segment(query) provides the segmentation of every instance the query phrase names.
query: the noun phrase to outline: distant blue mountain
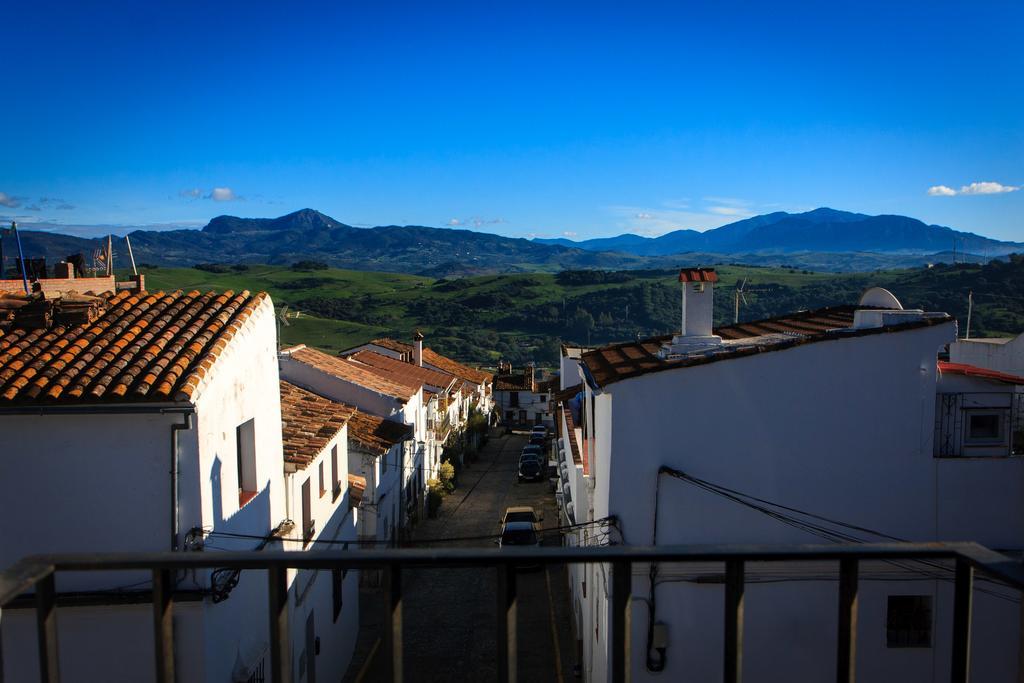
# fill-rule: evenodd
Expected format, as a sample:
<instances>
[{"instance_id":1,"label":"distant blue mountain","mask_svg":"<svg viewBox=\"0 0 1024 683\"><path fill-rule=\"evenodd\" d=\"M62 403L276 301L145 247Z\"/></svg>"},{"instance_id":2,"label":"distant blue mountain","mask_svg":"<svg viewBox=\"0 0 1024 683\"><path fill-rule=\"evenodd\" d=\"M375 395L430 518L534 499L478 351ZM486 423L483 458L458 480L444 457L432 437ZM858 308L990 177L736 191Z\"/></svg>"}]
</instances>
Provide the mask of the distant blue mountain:
<instances>
[{"instance_id":1,"label":"distant blue mountain","mask_svg":"<svg viewBox=\"0 0 1024 683\"><path fill-rule=\"evenodd\" d=\"M798 214L778 212L748 218L709 231L679 230L654 238L632 234L578 241L563 239L538 239L534 241L599 252L613 251L642 256L660 256L696 251L725 254L735 253L842 252L907 253L924 254L951 250L955 245L957 250L977 254L1002 255L1024 249L1024 243L1000 241L938 225L928 225L914 218L894 215L873 216L825 208Z\"/></svg>"}]
</instances>

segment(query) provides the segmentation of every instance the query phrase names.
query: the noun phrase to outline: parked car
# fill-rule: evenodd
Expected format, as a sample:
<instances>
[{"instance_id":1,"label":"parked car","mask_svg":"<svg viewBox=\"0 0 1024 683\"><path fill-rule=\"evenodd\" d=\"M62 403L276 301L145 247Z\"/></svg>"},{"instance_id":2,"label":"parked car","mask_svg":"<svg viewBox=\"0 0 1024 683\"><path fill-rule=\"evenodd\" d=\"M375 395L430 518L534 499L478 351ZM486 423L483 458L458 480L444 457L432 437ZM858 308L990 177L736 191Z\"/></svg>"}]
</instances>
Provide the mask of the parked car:
<instances>
[{"instance_id":1,"label":"parked car","mask_svg":"<svg viewBox=\"0 0 1024 683\"><path fill-rule=\"evenodd\" d=\"M520 459L518 467L518 481L539 481L545 478L544 470L539 459L535 459L524 454Z\"/></svg>"},{"instance_id":2,"label":"parked car","mask_svg":"<svg viewBox=\"0 0 1024 683\"><path fill-rule=\"evenodd\" d=\"M546 445L547 441L546 436L535 434L531 435L530 441L530 445L537 445L542 447Z\"/></svg>"},{"instance_id":3,"label":"parked car","mask_svg":"<svg viewBox=\"0 0 1024 683\"><path fill-rule=\"evenodd\" d=\"M535 530L540 531L540 524L543 520L543 513L535 511L532 507L526 506L514 506L506 509L505 513L499 521L502 525L512 522L517 522L526 521L534 524Z\"/></svg>"},{"instance_id":4,"label":"parked car","mask_svg":"<svg viewBox=\"0 0 1024 683\"><path fill-rule=\"evenodd\" d=\"M530 455L535 458L539 460L543 460L543 451L542 447L534 444L532 444L523 448L521 452L520 459L525 455Z\"/></svg>"},{"instance_id":5,"label":"parked car","mask_svg":"<svg viewBox=\"0 0 1024 683\"><path fill-rule=\"evenodd\" d=\"M533 523L528 521L514 521L503 524L500 537L497 544L502 547L509 546L540 546L540 540Z\"/></svg>"},{"instance_id":6,"label":"parked car","mask_svg":"<svg viewBox=\"0 0 1024 683\"><path fill-rule=\"evenodd\" d=\"M532 429L532 434L536 435L538 434L542 436L547 436L547 430L546 426L542 425L535 425Z\"/></svg>"}]
</instances>

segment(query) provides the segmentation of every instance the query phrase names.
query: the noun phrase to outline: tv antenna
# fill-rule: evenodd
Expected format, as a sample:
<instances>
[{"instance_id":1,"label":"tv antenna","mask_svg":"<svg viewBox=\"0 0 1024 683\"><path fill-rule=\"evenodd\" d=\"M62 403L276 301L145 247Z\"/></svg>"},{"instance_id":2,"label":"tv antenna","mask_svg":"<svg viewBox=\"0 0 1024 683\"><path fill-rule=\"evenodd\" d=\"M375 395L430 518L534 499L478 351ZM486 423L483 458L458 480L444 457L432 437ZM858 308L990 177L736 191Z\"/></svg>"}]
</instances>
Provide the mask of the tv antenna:
<instances>
[{"instance_id":1,"label":"tv antenna","mask_svg":"<svg viewBox=\"0 0 1024 683\"><path fill-rule=\"evenodd\" d=\"M738 283L734 292L734 324L738 324L739 318L740 304L742 300L743 305L748 305L744 292L747 281L745 276L741 283Z\"/></svg>"}]
</instances>

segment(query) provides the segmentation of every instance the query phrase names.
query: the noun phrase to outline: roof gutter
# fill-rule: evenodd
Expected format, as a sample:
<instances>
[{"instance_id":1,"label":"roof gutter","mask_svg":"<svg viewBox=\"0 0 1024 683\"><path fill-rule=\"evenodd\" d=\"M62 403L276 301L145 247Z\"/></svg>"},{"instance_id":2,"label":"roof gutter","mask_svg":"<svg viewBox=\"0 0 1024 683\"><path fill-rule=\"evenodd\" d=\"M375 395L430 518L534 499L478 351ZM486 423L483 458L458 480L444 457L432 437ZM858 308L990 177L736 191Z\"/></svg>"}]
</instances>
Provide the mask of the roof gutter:
<instances>
[{"instance_id":1,"label":"roof gutter","mask_svg":"<svg viewBox=\"0 0 1024 683\"><path fill-rule=\"evenodd\" d=\"M183 414L184 419L182 423L171 425L171 547L172 551L178 550L179 525L179 435L181 431L192 430L194 410Z\"/></svg>"},{"instance_id":2,"label":"roof gutter","mask_svg":"<svg viewBox=\"0 0 1024 683\"><path fill-rule=\"evenodd\" d=\"M77 414L86 415L141 414L187 414L195 412L195 407L190 405L162 403L152 405L132 404L50 405L45 404L18 406L8 406L0 407L0 416L7 415L72 415Z\"/></svg>"}]
</instances>

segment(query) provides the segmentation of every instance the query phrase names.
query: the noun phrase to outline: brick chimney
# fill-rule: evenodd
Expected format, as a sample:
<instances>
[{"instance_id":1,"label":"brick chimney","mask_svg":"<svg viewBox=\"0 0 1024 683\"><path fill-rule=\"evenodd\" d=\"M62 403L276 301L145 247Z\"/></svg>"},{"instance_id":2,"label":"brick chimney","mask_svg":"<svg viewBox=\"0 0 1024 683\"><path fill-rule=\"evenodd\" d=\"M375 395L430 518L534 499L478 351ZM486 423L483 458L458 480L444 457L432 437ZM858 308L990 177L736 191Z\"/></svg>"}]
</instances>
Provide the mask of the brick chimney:
<instances>
[{"instance_id":1,"label":"brick chimney","mask_svg":"<svg viewBox=\"0 0 1024 683\"><path fill-rule=\"evenodd\" d=\"M534 391L536 386L535 381L535 368L533 362L527 365L525 372L528 381L531 392Z\"/></svg>"},{"instance_id":2,"label":"brick chimney","mask_svg":"<svg viewBox=\"0 0 1024 683\"><path fill-rule=\"evenodd\" d=\"M414 342L413 357L413 361L415 365L422 367L423 363L423 343L424 335L418 330L416 330L413 337Z\"/></svg>"}]
</instances>

